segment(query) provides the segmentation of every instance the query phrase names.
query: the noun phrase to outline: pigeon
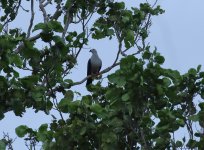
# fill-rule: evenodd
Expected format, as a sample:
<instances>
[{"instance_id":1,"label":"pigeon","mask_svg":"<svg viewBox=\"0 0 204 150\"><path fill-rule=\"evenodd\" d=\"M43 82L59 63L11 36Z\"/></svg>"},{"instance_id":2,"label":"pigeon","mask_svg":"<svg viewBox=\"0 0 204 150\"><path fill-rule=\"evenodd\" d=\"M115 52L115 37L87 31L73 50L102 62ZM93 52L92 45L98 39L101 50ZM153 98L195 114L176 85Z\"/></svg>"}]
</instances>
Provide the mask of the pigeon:
<instances>
[{"instance_id":1,"label":"pigeon","mask_svg":"<svg viewBox=\"0 0 204 150\"><path fill-rule=\"evenodd\" d=\"M91 49L90 52L92 52L92 56L91 57L88 61L87 68L87 76L92 75L97 75L99 72L102 66L102 62L97 53L96 49ZM93 81L93 77L89 77L87 80L86 86L90 85L92 82Z\"/></svg>"}]
</instances>

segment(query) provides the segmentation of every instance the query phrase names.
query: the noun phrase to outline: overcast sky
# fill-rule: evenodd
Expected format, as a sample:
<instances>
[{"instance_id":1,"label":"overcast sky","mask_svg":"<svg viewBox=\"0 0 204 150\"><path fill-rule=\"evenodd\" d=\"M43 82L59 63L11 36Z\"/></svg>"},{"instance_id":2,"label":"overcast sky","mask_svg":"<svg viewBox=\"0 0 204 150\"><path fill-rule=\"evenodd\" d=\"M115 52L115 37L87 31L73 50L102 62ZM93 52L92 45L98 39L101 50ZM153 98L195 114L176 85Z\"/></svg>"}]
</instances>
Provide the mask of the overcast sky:
<instances>
[{"instance_id":1,"label":"overcast sky","mask_svg":"<svg viewBox=\"0 0 204 150\"><path fill-rule=\"evenodd\" d=\"M203 60L204 52L203 48L204 40L204 10L203 8L204 4L204 0L160 0L159 3L165 11L165 14L155 17L151 20L153 24L150 31L150 36L149 41L152 46L156 46L159 52L164 56L166 60L164 64L164 67L178 70L183 73L187 72L188 69L192 67L196 67L200 64L203 65ZM23 117L17 117L11 112L5 114L5 118L0 121L0 138L3 136L2 132L8 132L11 137L14 138L16 137L15 133L15 129L17 126L25 124L34 129L37 129L41 124L50 122L51 117L43 114L45 113L39 113L35 114L32 110L28 110ZM114 41L104 40L95 40L90 42L90 47L98 50L99 55L103 61L103 69L109 66L113 61L115 57L117 49L117 45ZM83 50L79 57L79 64L73 72L72 77L74 81L78 81L82 79L86 76L86 63L90 56L87 50ZM26 150L23 140L16 139L14 150ZM87 93L84 87L85 83L79 86L75 86L74 89L83 93ZM126 0L129 2L128 5L132 5L137 0ZM26 22L22 21L22 17L19 22L22 26L26 26ZM185 132L183 135L187 135Z\"/></svg>"}]
</instances>

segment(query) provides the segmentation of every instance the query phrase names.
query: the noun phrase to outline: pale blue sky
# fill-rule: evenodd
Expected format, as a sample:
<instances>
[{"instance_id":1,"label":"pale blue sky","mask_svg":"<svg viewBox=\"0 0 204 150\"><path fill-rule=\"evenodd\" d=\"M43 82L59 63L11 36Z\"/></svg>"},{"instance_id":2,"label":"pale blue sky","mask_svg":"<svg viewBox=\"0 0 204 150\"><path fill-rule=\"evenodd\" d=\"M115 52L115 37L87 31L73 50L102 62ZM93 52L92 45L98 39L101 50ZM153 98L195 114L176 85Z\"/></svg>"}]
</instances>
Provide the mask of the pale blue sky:
<instances>
[{"instance_id":1,"label":"pale blue sky","mask_svg":"<svg viewBox=\"0 0 204 150\"><path fill-rule=\"evenodd\" d=\"M150 34L149 41L152 46L156 46L159 52L164 56L166 60L164 66L168 68L176 69L184 73L191 67L196 67L200 64L203 65L203 60L204 52L203 48L204 40L204 10L203 8L204 4L204 0L159 0L159 3L166 12L162 15L153 18L152 21L153 24L150 30ZM41 124L50 122L51 117L47 116L43 113L39 113L35 114L32 110L28 110L23 117L17 117L11 112L5 114L5 118L0 121L0 137L2 137L2 132L8 132L12 138L16 138L15 132L15 128L20 125L25 124L32 128L37 129ZM117 48L115 41L103 40L95 40L90 42L90 47L97 49L100 56L103 61L103 69L111 65L116 54ZM86 63L90 56L87 50L83 50L79 57L79 64L73 72L71 77L74 81L78 81L82 79L86 76ZM15 145L14 150L26 150L24 143L24 141L17 139L14 145ZM18 25L24 27L27 25L26 16L30 17L29 13L28 15L22 14L18 21ZM86 93L85 83L74 87L73 89L81 92ZM128 1L128 5L132 5L136 0L125 0ZM180 136L182 136L188 133L184 133ZM107 74L103 75L106 76Z\"/></svg>"}]
</instances>

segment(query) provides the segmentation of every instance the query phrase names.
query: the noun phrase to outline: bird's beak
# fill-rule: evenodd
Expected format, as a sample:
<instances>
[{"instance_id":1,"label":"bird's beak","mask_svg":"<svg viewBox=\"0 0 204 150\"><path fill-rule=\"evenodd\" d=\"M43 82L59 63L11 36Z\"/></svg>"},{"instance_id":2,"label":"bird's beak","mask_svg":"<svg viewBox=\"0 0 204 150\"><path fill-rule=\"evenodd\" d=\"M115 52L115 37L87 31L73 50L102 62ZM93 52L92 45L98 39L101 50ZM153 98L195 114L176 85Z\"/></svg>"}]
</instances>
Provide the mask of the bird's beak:
<instances>
[{"instance_id":1,"label":"bird's beak","mask_svg":"<svg viewBox=\"0 0 204 150\"><path fill-rule=\"evenodd\" d=\"M92 48L91 50L88 52L92 52Z\"/></svg>"}]
</instances>

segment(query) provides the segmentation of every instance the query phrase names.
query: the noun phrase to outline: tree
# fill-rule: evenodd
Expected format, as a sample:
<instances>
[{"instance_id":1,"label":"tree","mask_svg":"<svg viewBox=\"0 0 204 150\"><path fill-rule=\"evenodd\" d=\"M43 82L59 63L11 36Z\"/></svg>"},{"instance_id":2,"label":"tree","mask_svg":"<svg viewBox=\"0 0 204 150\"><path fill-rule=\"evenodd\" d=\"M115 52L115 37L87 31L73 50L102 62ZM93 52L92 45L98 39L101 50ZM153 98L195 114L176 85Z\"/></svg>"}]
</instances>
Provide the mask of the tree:
<instances>
[{"instance_id":1,"label":"tree","mask_svg":"<svg viewBox=\"0 0 204 150\"><path fill-rule=\"evenodd\" d=\"M193 124L197 124L203 129L204 105L203 101L196 107L195 97L204 98L204 73L199 65L196 69L192 68L185 74L181 75L177 70L168 69L161 67L165 60L163 56L158 52L156 48L151 48L147 41L151 24L151 18L164 12L156 2L152 4L145 2L136 7L127 8L124 2L120 2L112 0L101 0L97 1L91 0L57 0L53 1L49 0L38 0L40 1L28 0L30 7L29 11L23 7L21 0L2 0L0 10L4 12L0 19L0 92L0 118L3 119L6 112L13 111L16 116L22 116L26 109L32 107L36 112L43 111L48 115L51 109L56 109L62 118L57 118L53 117L52 123L43 124L36 130L23 125L16 128L16 134L20 137L24 137L25 141L29 142L28 149L35 149L36 143L41 142L43 149L146 149L177 149L185 146L191 149L196 148L203 149L204 136L202 132L197 131L193 128ZM81 80L76 82L68 77L72 70L77 64L78 58L84 46L89 44L89 40L94 39L100 40L104 38L112 39L116 37L118 44L118 50L117 55L110 66L100 72L101 75L108 72L114 67L119 66L117 70L113 73L109 73L107 86L103 86L100 81L95 84L88 87L90 94L83 95L81 99L74 99L77 93L73 92L71 88L76 85L82 84L89 76ZM9 28L9 24L15 21L20 9L27 13L31 14L27 31L22 31L19 27L13 28ZM187 128L189 135L188 139L178 140L174 137L174 133L181 128ZM5 150L6 146L12 148L12 140L6 135L0 142L0 148ZM34 23L35 13L39 9L42 15L42 22ZM29 71L29 75L21 77L21 70ZM79 27L77 31L69 31L71 25ZM38 48L37 44L42 41L46 46ZM55 11L49 13L49 7L55 8ZM63 114L69 115L69 119L64 119ZM61 94L64 98L59 98L57 94ZM38 3L38 8L34 5Z\"/></svg>"}]
</instances>

